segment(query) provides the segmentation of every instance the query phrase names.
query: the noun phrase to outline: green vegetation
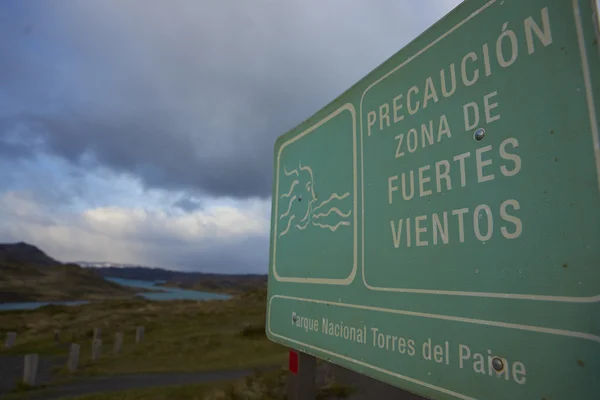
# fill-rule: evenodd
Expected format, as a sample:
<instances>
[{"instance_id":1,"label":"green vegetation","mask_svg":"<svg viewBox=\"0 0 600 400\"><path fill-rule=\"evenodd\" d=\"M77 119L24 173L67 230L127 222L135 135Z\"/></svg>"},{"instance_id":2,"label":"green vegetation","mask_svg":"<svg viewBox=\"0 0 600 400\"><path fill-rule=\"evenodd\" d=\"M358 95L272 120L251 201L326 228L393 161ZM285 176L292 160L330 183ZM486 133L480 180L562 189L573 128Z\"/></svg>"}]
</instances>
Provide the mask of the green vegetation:
<instances>
[{"instance_id":1,"label":"green vegetation","mask_svg":"<svg viewBox=\"0 0 600 400\"><path fill-rule=\"evenodd\" d=\"M129 288L107 281L92 271L84 269L74 264L63 264L49 257L36 247L23 243L16 244L0 244L0 302L58 301L85 300L100 300L110 298L134 298L141 290Z\"/></svg>"},{"instance_id":2,"label":"green vegetation","mask_svg":"<svg viewBox=\"0 0 600 400\"><path fill-rule=\"evenodd\" d=\"M195 371L251 368L257 366L284 363L288 354L285 348L269 341L264 332L266 291L253 291L229 300L152 302L144 300L109 301L78 306L47 306L36 310L0 312L0 335L13 330L18 332L16 344L12 349L1 349L0 354L23 354L33 352L41 354L68 354L68 344L56 344L52 335L56 329L60 330L62 340L68 342L72 340L81 345L80 369L75 375L87 375L177 371ZM94 328L101 328L103 342L101 359L91 362L91 339ZM125 332L125 337L122 352L118 355L112 355L115 332ZM145 337L143 343L135 345L135 328L138 324L145 326ZM59 373L67 376L68 371L64 368Z\"/></svg>"}]
</instances>

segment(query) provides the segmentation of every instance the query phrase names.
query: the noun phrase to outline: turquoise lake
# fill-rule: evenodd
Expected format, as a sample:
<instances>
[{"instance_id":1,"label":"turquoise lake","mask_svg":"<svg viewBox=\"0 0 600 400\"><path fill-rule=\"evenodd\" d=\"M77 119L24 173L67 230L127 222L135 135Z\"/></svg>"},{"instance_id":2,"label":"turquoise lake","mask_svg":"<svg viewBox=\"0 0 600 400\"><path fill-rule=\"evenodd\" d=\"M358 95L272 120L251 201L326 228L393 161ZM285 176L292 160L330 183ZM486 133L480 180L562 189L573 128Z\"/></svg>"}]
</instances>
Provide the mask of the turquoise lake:
<instances>
[{"instance_id":1,"label":"turquoise lake","mask_svg":"<svg viewBox=\"0 0 600 400\"><path fill-rule=\"evenodd\" d=\"M125 286L137 288L152 289L157 289L163 292L157 292L139 293L139 295L147 299L155 301L182 300L210 300L219 299L224 300L231 297L227 295L174 288L156 286L164 281L149 281L114 278L104 278L107 280ZM52 304L57 305L77 305L86 304L87 301L61 301L56 302L35 302L13 303L0 303L0 310L22 310L33 309Z\"/></svg>"},{"instance_id":2,"label":"turquoise lake","mask_svg":"<svg viewBox=\"0 0 600 400\"><path fill-rule=\"evenodd\" d=\"M169 300L180 300L184 299L189 300L201 300L224 299L230 298L232 296L221 294L204 292L157 286L159 284L164 282L162 281L158 281L154 282L150 281L136 280L117 278L105 278L105 279L122 285L136 288L155 289L161 290L165 292L145 293L140 293L140 295L150 300L162 301Z\"/></svg>"}]
</instances>

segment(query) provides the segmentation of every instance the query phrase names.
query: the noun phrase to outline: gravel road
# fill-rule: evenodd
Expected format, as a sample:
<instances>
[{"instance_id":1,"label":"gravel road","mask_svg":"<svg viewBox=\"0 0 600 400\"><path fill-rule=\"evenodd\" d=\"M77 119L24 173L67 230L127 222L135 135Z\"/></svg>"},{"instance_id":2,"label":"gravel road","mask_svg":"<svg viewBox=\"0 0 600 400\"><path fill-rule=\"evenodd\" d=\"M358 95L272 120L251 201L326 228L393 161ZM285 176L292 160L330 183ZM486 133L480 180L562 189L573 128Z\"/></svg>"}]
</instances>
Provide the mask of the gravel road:
<instances>
[{"instance_id":1,"label":"gravel road","mask_svg":"<svg viewBox=\"0 0 600 400\"><path fill-rule=\"evenodd\" d=\"M85 378L36 393L32 392L29 399L34 400L55 400L67 396L78 396L87 394L118 391L131 389L142 388L177 385L194 384L242 378L253 373L253 370L239 370L235 371L222 371L190 373L169 373L125 375Z\"/></svg>"},{"instance_id":2,"label":"gravel road","mask_svg":"<svg viewBox=\"0 0 600 400\"><path fill-rule=\"evenodd\" d=\"M180 373L148 373L124 375L95 377L86 377L38 392L30 392L29 400L54 400L67 396L76 396L94 393L163 386L191 384L238 379L251 375L254 371L250 369L244 370ZM319 368L318 381L326 375L339 382L359 389L346 400L388 399L407 400L423 400L423 398L330 363L328 363ZM0 399L14 388L16 383L23 375L23 356L0 356ZM65 365L66 357L57 357L41 356L38 375L38 383L42 384L50 382L52 378L52 367L60 365Z\"/></svg>"}]
</instances>

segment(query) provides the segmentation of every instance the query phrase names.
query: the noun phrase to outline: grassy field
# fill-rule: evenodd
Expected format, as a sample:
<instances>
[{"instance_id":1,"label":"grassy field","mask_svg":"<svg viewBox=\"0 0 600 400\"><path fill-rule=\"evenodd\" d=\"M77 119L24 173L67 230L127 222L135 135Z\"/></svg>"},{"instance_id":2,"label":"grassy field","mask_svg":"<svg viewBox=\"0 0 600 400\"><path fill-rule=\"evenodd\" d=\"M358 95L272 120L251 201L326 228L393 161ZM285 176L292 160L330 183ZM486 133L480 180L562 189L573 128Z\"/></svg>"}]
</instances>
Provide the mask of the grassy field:
<instances>
[{"instance_id":1,"label":"grassy field","mask_svg":"<svg viewBox=\"0 0 600 400\"><path fill-rule=\"evenodd\" d=\"M288 349L268 341L264 333L266 291L254 291L229 300L152 302L143 300L129 300L113 301L77 306L47 306L37 310L0 312L0 336L3 340L6 332L13 331L19 332L14 348L0 350L0 354L21 354L30 353L66 355L70 341L81 344L80 370L75 375L98 375L152 372L195 371L248 368L265 365L285 363ZM103 342L101 358L95 362L90 361L92 334L94 328L101 328ZM115 332L124 332L125 336L122 352L117 355L112 355ZM143 343L135 345L135 328L138 324L145 326L145 337ZM62 345L54 342L53 332L60 329ZM68 375L64 367L58 374Z\"/></svg>"}]
</instances>

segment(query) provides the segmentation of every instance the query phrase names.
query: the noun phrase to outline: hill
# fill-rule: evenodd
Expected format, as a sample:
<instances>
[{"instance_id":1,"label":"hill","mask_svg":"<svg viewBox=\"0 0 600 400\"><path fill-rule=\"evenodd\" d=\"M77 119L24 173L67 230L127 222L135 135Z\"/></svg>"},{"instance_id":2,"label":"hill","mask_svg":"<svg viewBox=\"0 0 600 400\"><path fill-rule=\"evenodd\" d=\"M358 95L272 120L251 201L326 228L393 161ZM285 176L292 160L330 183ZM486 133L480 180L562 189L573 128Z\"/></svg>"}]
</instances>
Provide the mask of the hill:
<instances>
[{"instance_id":1,"label":"hill","mask_svg":"<svg viewBox=\"0 0 600 400\"><path fill-rule=\"evenodd\" d=\"M104 263L79 262L83 267L93 268L100 276L127 279L154 281L162 281L166 282L161 286L173 287L203 291L235 294L244 292L255 289L266 288L267 282L267 274L220 274L196 272L176 271L159 268L140 266L128 266Z\"/></svg>"},{"instance_id":2,"label":"hill","mask_svg":"<svg viewBox=\"0 0 600 400\"><path fill-rule=\"evenodd\" d=\"M0 263L18 263L41 267L61 264L61 263L45 254L42 250L32 245L22 242L11 244L0 244Z\"/></svg>"},{"instance_id":3,"label":"hill","mask_svg":"<svg viewBox=\"0 0 600 400\"><path fill-rule=\"evenodd\" d=\"M13 244L0 244L0 302L56 301L89 300L112 298L133 298L140 290L124 287L108 281L88 270L74 264L64 264L50 257L37 247L26 243L17 243Z\"/></svg>"}]
</instances>

